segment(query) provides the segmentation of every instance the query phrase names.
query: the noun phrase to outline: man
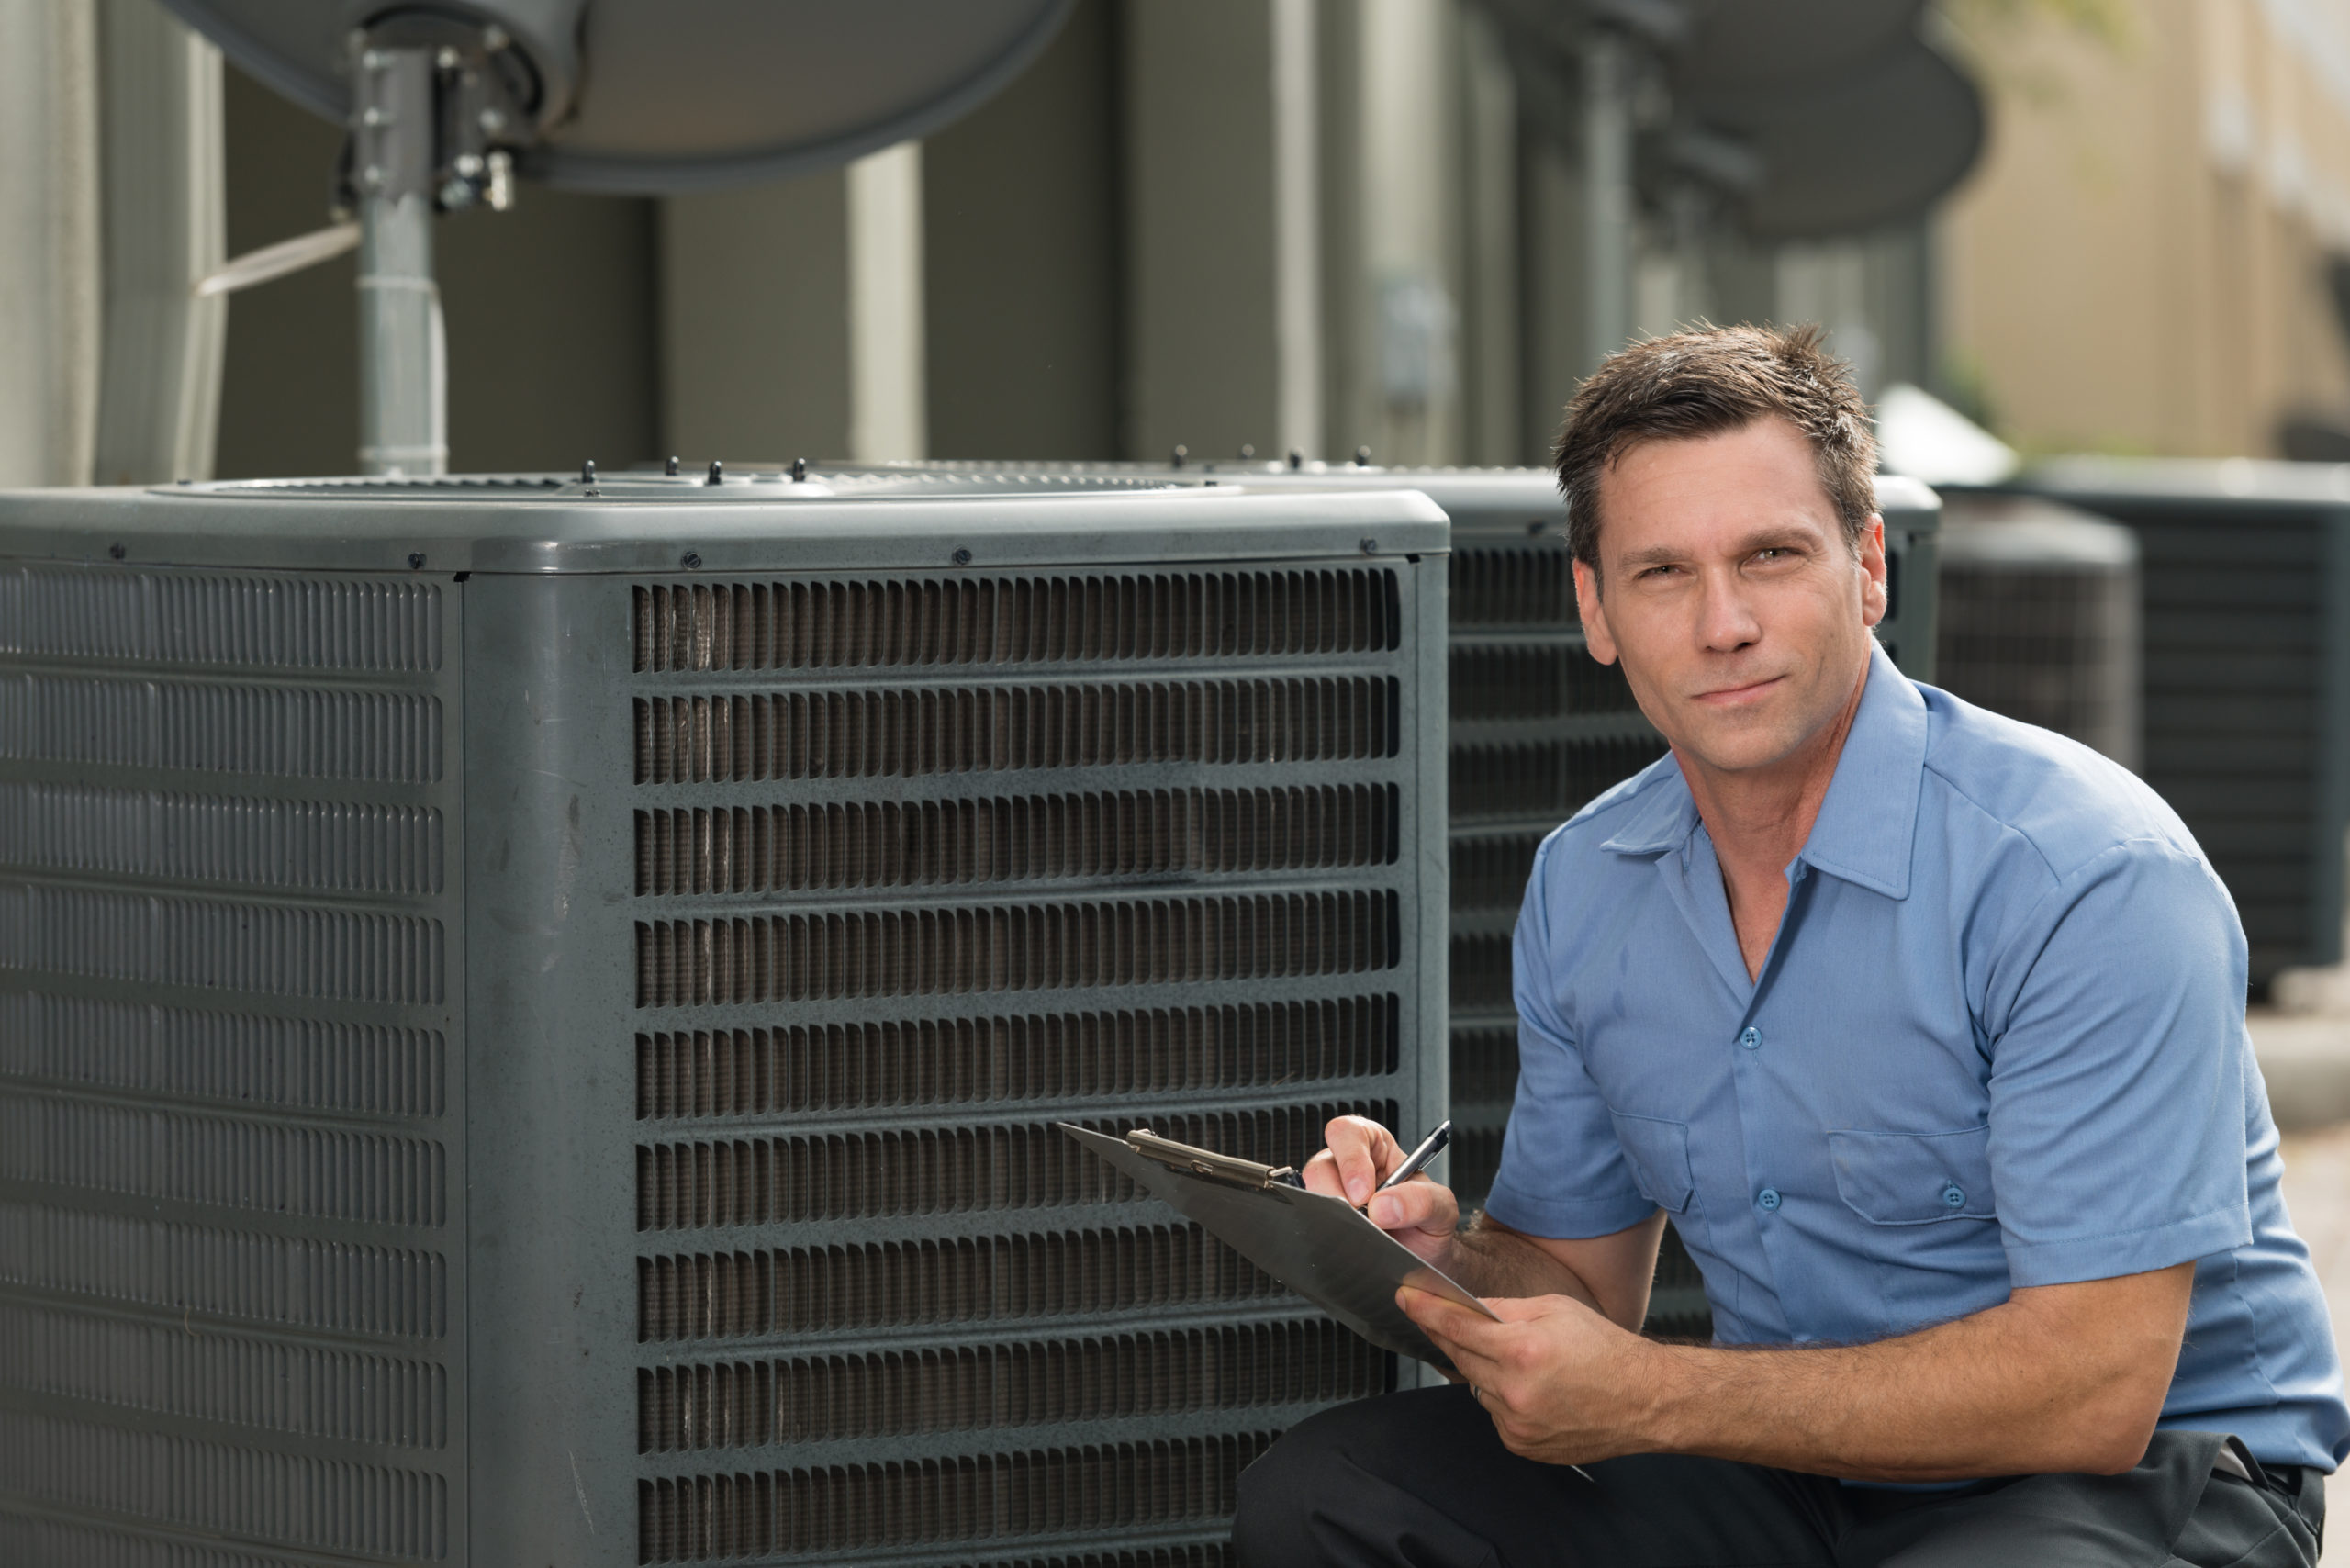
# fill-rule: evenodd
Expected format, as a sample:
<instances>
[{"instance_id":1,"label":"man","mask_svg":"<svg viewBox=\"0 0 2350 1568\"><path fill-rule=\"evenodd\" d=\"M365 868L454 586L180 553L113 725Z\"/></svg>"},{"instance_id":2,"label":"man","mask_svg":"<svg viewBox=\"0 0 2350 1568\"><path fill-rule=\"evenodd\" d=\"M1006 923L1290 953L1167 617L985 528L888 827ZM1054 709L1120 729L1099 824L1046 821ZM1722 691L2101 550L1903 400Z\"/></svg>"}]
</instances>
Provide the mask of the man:
<instances>
[{"instance_id":1,"label":"man","mask_svg":"<svg viewBox=\"0 0 2350 1568\"><path fill-rule=\"evenodd\" d=\"M1865 409L1814 335L1743 328L1682 332L1616 354L1575 395L1557 454L1580 610L1592 655L1616 663L1673 753L1553 833L1537 857L1515 940L1522 1077L1487 1211L1462 1226L1451 1193L1426 1179L1370 1197L1403 1154L1386 1128L1342 1118L1306 1172L1490 1302L1498 1324L1417 1290L1400 1299L1466 1382L1347 1406L1304 1423L1243 1475L1234 1542L1246 1564L1596 1565L2300 1564L2314 1562L2325 1473L2350 1450L2350 1421L2321 1293L2279 1199L2277 1140L2244 1033L2245 944L2230 900L2177 816L2131 774L2082 747L1908 682L1873 643L1887 589ZM1660 1345L1637 1336L1667 1217L1703 1270L1716 1345Z\"/></svg>"}]
</instances>

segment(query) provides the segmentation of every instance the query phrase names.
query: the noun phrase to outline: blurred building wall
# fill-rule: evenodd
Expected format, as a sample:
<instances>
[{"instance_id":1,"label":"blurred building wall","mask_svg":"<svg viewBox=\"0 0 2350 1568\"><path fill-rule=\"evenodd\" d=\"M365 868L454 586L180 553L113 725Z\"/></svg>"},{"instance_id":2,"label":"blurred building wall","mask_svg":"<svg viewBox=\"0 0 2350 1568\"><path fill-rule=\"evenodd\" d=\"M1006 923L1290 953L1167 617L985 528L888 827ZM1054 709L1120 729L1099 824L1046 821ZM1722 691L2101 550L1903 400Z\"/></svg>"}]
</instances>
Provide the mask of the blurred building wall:
<instances>
[{"instance_id":1,"label":"blurred building wall","mask_svg":"<svg viewBox=\"0 0 2350 1568\"><path fill-rule=\"evenodd\" d=\"M1992 102L1991 143L1980 166L1946 209L1939 242L1944 386L2026 450L2260 455L2277 452L2279 421L2295 412L2321 412L2350 426L2350 360L2323 276L2327 257L2350 247L2350 10L2311 0L2113 0L2114 28L2081 28L2045 7L1953 6Z\"/></svg>"}]
</instances>

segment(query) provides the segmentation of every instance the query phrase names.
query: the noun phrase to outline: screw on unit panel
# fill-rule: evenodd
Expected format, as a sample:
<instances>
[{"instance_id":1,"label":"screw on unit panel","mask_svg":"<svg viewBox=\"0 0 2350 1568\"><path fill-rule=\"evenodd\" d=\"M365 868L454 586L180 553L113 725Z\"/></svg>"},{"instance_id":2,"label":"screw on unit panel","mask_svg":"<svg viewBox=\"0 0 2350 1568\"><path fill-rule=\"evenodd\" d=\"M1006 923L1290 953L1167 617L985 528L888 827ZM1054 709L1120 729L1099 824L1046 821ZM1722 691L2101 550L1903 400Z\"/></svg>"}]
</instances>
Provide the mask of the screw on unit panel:
<instances>
[{"instance_id":1,"label":"screw on unit panel","mask_svg":"<svg viewBox=\"0 0 2350 1568\"><path fill-rule=\"evenodd\" d=\"M426 555L420 552L411 552L407 557L408 566L413 570L421 570L426 563Z\"/></svg>"},{"instance_id":2,"label":"screw on unit panel","mask_svg":"<svg viewBox=\"0 0 2350 1568\"><path fill-rule=\"evenodd\" d=\"M109 546L108 553L111 558L118 561L125 560L127 554L127 547L118 542Z\"/></svg>"},{"instance_id":3,"label":"screw on unit panel","mask_svg":"<svg viewBox=\"0 0 2350 1568\"><path fill-rule=\"evenodd\" d=\"M1253 459L1255 453L1255 449L1252 443L1243 443L1238 450L1238 454L1243 460Z\"/></svg>"},{"instance_id":4,"label":"screw on unit panel","mask_svg":"<svg viewBox=\"0 0 2350 1568\"><path fill-rule=\"evenodd\" d=\"M699 569L703 562L698 552L688 551L681 556L681 566L688 570Z\"/></svg>"},{"instance_id":5,"label":"screw on unit panel","mask_svg":"<svg viewBox=\"0 0 2350 1568\"><path fill-rule=\"evenodd\" d=\"M967 548L958 548L953 552L952 560L957 566L966 566L971 563L973 554Z\"/></svg>"},{"instance_id":6,"label":"screw on unit panel","mask_svg":"<svg viewBox=\"0 0 2350 1568\"><path fill-rule=\"evenodd\" d=\"M1378 548L1376 539L1365 538L1360 541L1360 546L1361 553L1367 555L1372 555L1376 554Z\"/></svg>"},{"instance_id":7,"label":"screw on unit panel","mask_svg":"<svg viewBox=\"0 0 2350 1568\"><path fill-rule=\"evenodd\" d=\"M666 459L665 472L666 476L675 476L680 473L680 460L677 455L673 454Z\"/></svg>"},{"instance_id":8,"label":"screw on unit panel","mask_svg":"<svg viewBox=\"0 0 2350 1568\"><path fill-rule=\"evenodd\" d=\"M597 476L595 462L591 459L584 462L581 470L581 483L585 485L592 485L596 483Z\"/></svg>"},{"instance_id":9,"label":"screw on unit panel","mask_svg":"<svg viewBox=\"0 0 2350 1568\"><path fill-rule=\"evenodd\" d=\"M1187 445L1178 443L1172 450L1170 457L1170 467L1180 470L1184 467L1189 454Z\"/></svg>"},{"instance_id":10,"label":"screw on unit panel","mask_svg":"<svg viewBox=\"0 0 2350 1568\"><path fill-rule=\"evenodd\" d=\"M1536 520L1528 522L1527 528L1528 535L1532 537L1539 537L1548 526L1542 520Z\"/></svg>"},{"instance_id":11,"label":"screw on unit panel","mask_svg":"<svg viewBox=\"0 0 2350 1568\"><path fill-rule=\"evenodd\" d=\"M1302 451L1292 448L1288 452L1287 456L1288 466L1293 471L1302 469L1304 460Z\"/></svg>"},{"instance_id":12,"label":"screw on unit panel","mask_svg":"<svg viewBox=\"0 0 2350 1568\"><path fill-rule=\"evenodd\" d=\"M1353 461L1356 466L1360 467L1369 466L1371 459L1371 448L1367 445L1360 445L1355 450Z\"/></svg>"},{"instance_id":13,"label":"screw on unit panel","mask_svg":"<svg viewBox=\"0 0 2350 1568\"><path fill-rule=\"evenodd\" d=\"M714 487L722 483L722 467L720 460L712 459L709 465L706 483Z\"/></svg>"},{"instance_id":14,"label":"screw on unit panel","mask_svg":"<svg viewBox=\"0 0 2350 1568\"><path fill-rule=\"evenodd\" d=\"M795 457L791 465L790 472L793 482L804 482L808 475L808 463L804 457Z\"/></svg>"}]
</instances>

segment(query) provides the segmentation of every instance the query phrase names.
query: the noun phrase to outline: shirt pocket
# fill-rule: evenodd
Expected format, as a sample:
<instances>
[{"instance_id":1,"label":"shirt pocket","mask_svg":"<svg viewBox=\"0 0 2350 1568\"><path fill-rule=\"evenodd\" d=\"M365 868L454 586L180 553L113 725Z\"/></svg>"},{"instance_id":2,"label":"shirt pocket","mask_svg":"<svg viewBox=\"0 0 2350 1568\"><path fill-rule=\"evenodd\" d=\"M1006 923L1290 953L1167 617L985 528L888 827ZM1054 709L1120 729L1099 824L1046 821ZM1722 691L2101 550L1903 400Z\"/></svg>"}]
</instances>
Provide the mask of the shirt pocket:
<instances>
[{"instance_id":1,"label":"shirt pocket","mask_svg":"<svg viewBox=\"0 0 2350 1568\"><path fill-rule=\"evenodd\" d=\"M1906 1226L1960 1219L1996 1218L1988 1151L1988 1126L1980 1126L1944 1132L1920 1133L1855 1130L1830 1131L1827 1136L1839 1196L1856 1213L1875 1225Z\"/></svg>"},{"instance_id":2,"label":"shirt pocket","mask_svg":"<svg viewBox=\"0 0 2350 1568\"><path fill-rule=\"evenodd\" d=\"M1643 1197L1673 1214L1686 1213L1694 1192L1688 1145L1688 1126L1684 1122L1609 1112L1637 1187Z\"/></svg>"}]
</instances>

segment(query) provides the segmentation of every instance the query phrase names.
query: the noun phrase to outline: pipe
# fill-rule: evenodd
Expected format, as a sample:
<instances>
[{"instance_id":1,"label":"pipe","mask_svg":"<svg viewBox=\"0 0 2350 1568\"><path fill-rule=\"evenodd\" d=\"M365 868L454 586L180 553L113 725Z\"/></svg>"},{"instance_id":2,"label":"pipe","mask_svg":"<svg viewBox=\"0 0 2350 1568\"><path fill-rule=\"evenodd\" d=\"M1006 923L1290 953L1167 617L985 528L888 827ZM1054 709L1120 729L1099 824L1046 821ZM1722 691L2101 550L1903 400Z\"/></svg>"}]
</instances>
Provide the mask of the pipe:
<instances>
[{"instance_id":1,"label":"pipe","mask_svg":"<svg viewBox=\"0 0 2350 1568\"><path fill-rule=\"evenodd\" d=\"M360 383L360 469L370 476L435 476L447 471L445 330L433 268L434 59L429 49L382 49L363 41L357 46L359 91L354 94L353 147L360 227L358 277Z\"/></svg>"}]
</instances>

